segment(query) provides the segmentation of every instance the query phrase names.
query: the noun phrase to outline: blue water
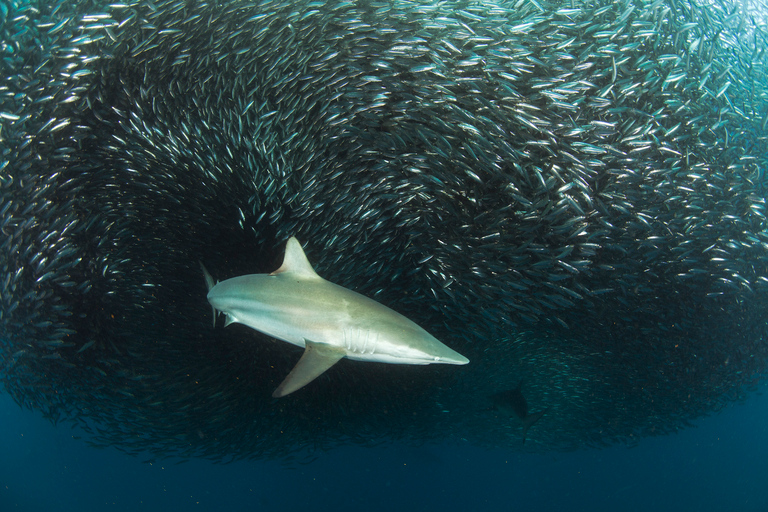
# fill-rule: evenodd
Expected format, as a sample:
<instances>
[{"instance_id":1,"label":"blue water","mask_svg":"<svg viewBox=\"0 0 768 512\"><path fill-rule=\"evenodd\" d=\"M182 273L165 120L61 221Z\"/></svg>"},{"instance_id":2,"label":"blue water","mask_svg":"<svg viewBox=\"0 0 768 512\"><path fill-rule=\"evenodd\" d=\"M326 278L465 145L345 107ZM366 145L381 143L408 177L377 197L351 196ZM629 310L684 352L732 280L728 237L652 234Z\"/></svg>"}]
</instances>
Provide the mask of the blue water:
<instances>
[{"instance_id":1,"label":"blue water","mask_svg":"<svg viewBox=\"0 0 768 512\"><path fill-rule=\"evenodd\" d=\"M542 511L607 511L768 512L768 392L695 422L696 426L670 436L642 439L636 448L623 447L541 455L520 454L507 450L487 450L465 445L430 445L419 447L395 444L369 449L349 447L322 454L314 463L290 468L276 462L239 462L221 466L199 459L177 465L172 461L148 463L111 449L94 449L77 440L68 426L56 428L34 412L22 410L5 395L0 394L0 511L237 511L241 510L384 511L482 511L491 510Z\"/></svg>"}]
</instances>

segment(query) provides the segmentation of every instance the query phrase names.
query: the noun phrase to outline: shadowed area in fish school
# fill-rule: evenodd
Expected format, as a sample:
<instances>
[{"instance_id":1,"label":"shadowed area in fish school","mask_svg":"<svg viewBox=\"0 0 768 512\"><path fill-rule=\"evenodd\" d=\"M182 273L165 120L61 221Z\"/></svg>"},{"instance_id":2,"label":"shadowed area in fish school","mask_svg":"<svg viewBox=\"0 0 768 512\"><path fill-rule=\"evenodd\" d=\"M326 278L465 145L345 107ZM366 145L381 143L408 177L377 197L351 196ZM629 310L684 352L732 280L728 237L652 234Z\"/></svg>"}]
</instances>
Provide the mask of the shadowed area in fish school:
<instances>
[{"instance_id":1,"label":"shadowed area in fish school","mask_svg":"<svg viewBox=\"0 0 768 512\"><path fill-rule=\"evenodd\" d=\"M693 423L697 426L668 436L642 439L634 449L622 446L553 454L520 453L510 449L485 450L464 442L430 443L417 447L394 442L378 447L340 447L306 464L284 464L274 461L240 461L222 465L198 459L179 464L174 459L146 463L112 449L94 450L71 438L73 430L53 427L37 413L21 410L5 394L0 396L0 510L61 512L108 509L117 511L194 510L228 511L251 510L296 510L309 506L319 512L341 512L354 510L383 511L463 510L481 512L491 510L602 512L616 511L715 512L734 509L745 512L763 512L768 506L768 394L763 394Z\"/></svg>"},{"instance_id":2,"label":"shadowed area in fish school","mask_svg":"<svg viewBox=\"0 0 768 512\"><path fill-rule=\"evenodd\" d=\"M768 117L765 16L763 4L692 2L503 2L125 1L63 1L2 4L0 232L0 380L12 399L60 424L78 424L94 444L161 457L204 457L215 461L299 457L337 446L465 440L472 445L549 453L618 443L635 445L642 436L670 434L746 395L763 379L768 355L766 311L768 288L768 234L765 214L766 124ZM300 350L240 325L212 328L200 263L219 280L276 270L289 237L298 238L318 275L405 315L471 363L465 366L380 364L343 359L287 398L270 396L300 358ZM529 413L514 414L517 395L504 415L492 397L518 389ZM547 411L524 432L527 415Z\"/></svg>"}]
</instances>

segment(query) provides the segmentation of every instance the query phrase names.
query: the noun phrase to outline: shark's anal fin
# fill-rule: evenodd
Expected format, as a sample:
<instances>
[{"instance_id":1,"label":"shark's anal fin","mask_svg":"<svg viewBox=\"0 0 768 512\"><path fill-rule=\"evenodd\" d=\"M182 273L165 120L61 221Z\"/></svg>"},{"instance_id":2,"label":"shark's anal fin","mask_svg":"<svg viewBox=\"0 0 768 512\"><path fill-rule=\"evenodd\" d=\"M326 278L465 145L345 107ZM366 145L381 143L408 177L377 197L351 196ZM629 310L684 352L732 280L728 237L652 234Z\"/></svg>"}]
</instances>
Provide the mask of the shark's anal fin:
<instances>
[{"instance_id":1,"label":"shark's anal fin","mask_svg":"<svg viewBox=\"0 0 768 512\"><path fill-rule=\"evenodd\" d=\"M285 396L301 388L313 380L345 356L345 350L339 347L335 347L306 340L305 350L299 361L289 374L272 394L273 397L277 398Z\"/></svg>"}]
</instances>

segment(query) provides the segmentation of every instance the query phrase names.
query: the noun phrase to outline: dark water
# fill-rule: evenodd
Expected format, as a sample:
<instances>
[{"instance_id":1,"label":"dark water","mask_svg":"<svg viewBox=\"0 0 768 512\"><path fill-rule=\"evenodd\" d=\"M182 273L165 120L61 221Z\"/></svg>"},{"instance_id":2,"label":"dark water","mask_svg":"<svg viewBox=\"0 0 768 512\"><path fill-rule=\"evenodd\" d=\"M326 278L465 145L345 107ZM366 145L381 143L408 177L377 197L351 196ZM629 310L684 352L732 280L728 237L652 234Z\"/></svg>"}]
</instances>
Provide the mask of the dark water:
<instances>
[{"instance_id":1,"label":"dark water","mask_svg":"<svg viewBox=\"0 0 768 512\"><path fill-rule=\"evenodd\" d=\"M500 12L491 2L321 2L290 0L239 2L152 0L107 6L101 0L0 1L4 82L0 99L0 512L89 510L526 511L768 511L768 393L752 393L743 404L731 401L767 375L765 306L768 295L768 219L765 202L768 111L768 42L764 2L659 1L572 3L506 2ZM473 361L420 387L433 373L387 375L343 363L301 398L276 404L267 397L299 355L273 343L252 343L253 333L212 328L197 259L221 277L274 270L272 251L293 234L303 239L323 276L407 311ZM153 447L159 453L205 453L213 457L289 454L310 440L341 444L305 466L265 461L218 465L203 459L146 461L116 450ZM523 442L485 400L522 384L531 412L551 410ZM16 406L9 394L42 410L98 423L105 449L90 448L78 431ZM560 447L603 442L616 446L563 453ZM454 439L442 444L400 445L392 439ZM631 432L666 434L632 441ZM693 417L695 428L676 429ZM547 454L520 453L532 446Z\"/></svg>"},{"instance_id":2,"label":"dark water","mask_svg":"<svg viewBox=\"0 0 768 512\"><path fill-rule=\"evenodd\" d=\"M222 466L196 459L176 466L173 461L145 463L116 451L94 449L75 439L69 427L54 427L36 413L21 410L5 395L0 396L0 510L5 511L263 510L366 511L415 510L626 511L725 511L760 512L768 510L768 394L763 393L726 409L674 435L642 439L636 448L621 447L545 455L522 454L503 450L489 451L466 445L447 444L416 447L394 444L368 449L347 447L326 453L308 465L289 468L275 462L238 462Z\"/></svg>"}]
</instances>

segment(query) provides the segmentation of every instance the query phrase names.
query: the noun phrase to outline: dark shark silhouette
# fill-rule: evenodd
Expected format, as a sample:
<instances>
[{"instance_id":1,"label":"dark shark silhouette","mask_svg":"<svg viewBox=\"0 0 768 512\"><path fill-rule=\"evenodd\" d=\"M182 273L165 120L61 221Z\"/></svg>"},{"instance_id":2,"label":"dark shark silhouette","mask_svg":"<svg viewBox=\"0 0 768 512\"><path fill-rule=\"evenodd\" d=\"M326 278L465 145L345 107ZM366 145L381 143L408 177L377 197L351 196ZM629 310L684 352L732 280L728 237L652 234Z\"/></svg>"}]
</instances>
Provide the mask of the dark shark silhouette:
<instances>
[{"instance_id":1,"label":"dark shark silhouette","mask_svg":"<svg viewBox=\"0 0 768 512\"><path fill-rule=\"evenodd\" d=\"M490 396L492 402L495 409L511 417L515 415L522 421L523 429L522 441L524 445L529 428L539 420L550 408L547 408L541 411L535 413L529 414L528 404L522 392L522 379L515 390L507 390L496 393Z\"/></svg>"}]
</instances>

